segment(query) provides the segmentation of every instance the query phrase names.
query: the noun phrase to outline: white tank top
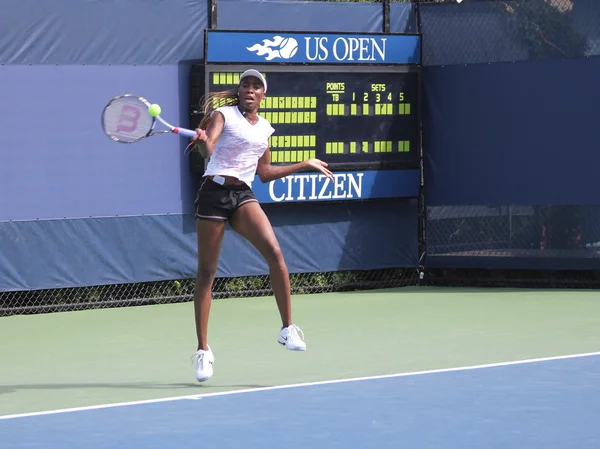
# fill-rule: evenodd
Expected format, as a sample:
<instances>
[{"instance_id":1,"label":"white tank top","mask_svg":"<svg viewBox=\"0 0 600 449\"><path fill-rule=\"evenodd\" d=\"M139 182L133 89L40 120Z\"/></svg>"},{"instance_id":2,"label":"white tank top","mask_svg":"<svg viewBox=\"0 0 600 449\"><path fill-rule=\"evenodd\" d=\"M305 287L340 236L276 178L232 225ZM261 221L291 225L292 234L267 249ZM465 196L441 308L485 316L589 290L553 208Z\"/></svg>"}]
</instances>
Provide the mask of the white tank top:
<instances>
[{"instance_id":1,"label":"white tank top","mask_svg":"<svg viewBox=\"0 0 600 449\"><path fill-rule=\"evenodd\" d=\"M252 126L236 106L225 106L214 110L211 116L217 111L223 114L225 121L224 127L208 163L204 176L214 175L231 176L245 182L250 188L255 177L258 161L268 147L269 137L273 134L274 129L267 120L259 116L258 122Z\"/></svg>"}]
</instances>

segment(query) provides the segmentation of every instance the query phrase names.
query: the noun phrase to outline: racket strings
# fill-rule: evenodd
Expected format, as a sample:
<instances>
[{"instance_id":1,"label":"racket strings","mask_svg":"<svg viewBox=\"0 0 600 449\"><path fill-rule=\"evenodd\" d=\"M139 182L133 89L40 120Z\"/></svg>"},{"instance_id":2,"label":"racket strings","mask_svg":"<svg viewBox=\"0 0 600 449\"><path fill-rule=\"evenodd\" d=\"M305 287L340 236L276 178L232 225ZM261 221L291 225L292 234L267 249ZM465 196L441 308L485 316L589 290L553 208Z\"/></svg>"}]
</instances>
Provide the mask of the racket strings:
<instances>
[{"instance_id":1,"label":"racket strings","mask_svg":"<svg viewBox=\"0 0 600 449\"><path fill-rule=\"evenodd\" d=\"M107 135L116 141L132 143L146 136L152 131L155 122L153 117L148 114L148 106L137 98L133 97L121 97L110 103L105 109L103 113L103 126Z\"/></svg>"}]
</instances>

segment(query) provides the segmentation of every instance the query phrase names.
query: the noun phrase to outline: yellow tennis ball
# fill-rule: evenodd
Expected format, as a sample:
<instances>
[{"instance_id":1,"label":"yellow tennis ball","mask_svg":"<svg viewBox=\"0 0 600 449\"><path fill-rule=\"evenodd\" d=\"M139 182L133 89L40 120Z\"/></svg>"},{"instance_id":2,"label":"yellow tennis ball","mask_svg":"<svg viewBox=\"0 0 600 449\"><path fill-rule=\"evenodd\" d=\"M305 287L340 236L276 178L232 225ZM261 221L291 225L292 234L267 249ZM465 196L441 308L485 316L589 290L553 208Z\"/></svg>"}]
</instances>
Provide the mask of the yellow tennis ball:
<instances>
[{"instance_id":1,"label":"yellow tennis ball","mask_svg":"<svg viewBox=\"0 0 600 449\"><path fill-rule=\"evenodd\" d=\"M161 112L161 107L157 104L152 104L148 109L149 114L153 117L157 117Z\"/></svg>"}]
</instances>

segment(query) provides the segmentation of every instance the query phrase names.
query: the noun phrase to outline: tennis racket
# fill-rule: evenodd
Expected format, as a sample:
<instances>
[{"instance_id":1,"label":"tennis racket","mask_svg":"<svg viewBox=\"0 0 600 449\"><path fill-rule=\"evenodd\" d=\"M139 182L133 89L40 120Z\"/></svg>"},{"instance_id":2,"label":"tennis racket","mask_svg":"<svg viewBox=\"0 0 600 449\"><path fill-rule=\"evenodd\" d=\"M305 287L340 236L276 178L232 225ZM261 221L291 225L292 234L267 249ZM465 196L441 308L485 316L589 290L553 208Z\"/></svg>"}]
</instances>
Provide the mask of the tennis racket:
<instances>
[{"instance_id":1,"label":"tennis racket","mask_svg":"<svg viewBox=\"0 0 600 449\"><path fill-rule=\"evenodd\" d=\"M159 115L155 117L151 116L149 112L150 103L144 98L129 94L118 96L110 100L102 112L102 127L107 136L116 142L128 144L138 142L153 135L165 133L175 133L190 138L196 136L197 132L187 129L173 126L162 119ZM163 124L168 129L155 130L157 121Z\"/></svg>"}]
</instances>

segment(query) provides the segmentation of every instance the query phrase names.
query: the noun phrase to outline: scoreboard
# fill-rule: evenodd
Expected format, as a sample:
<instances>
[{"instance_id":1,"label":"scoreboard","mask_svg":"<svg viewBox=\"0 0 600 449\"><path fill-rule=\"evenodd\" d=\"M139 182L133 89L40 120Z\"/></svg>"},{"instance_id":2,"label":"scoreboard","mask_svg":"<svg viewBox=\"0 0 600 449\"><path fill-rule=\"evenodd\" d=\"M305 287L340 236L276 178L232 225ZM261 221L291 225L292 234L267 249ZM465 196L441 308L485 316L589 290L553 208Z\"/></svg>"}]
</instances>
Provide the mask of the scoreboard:
<instances>
[{"instance_id":1,"label":"scoreboard","mask_svg":"<svg viewBox=\"0 0 600 449\"><path fill-rule=\"evenodd\" d=\"M207 30L205 34L205 57L202 63L193 65L191 73L190 126L195 128L201 120L200 101L204 93L229 90L238 86L241 73L250 67L259 70L267 79L268 91L259 108L258 114L269 121L275 130L269 141L272 165L291 164L314 158L327 162L331 171L366 172L364 179L374 179L372 171L385 170L399 170L398 176L410 176L411 182L421 165L420 36L407 34L367 34L223 31ZM206 161L197 160L193 163L198 173L202 172Z\"/></svg>"},{"instance_id":2,"label":"scoreboard","mask_svg":"<svg viewBox=\"0 0 600 449\"><path fill-rule=\"evenodd\" d=\"M267 97L260 103L259 114L271 123L276 130L270 140L271 163L279 164L300 162L315 157L325 161L334 169L371 169L401 167L419 167L419 80L417 71L373 71L366 68L350 72L324 67L305 72L291 71L283 67L270 67L261 70L268 83ZM244 67L208 68L206 88L209 92L230 89L238 85Z\"/></svg>"}]
</instances>

